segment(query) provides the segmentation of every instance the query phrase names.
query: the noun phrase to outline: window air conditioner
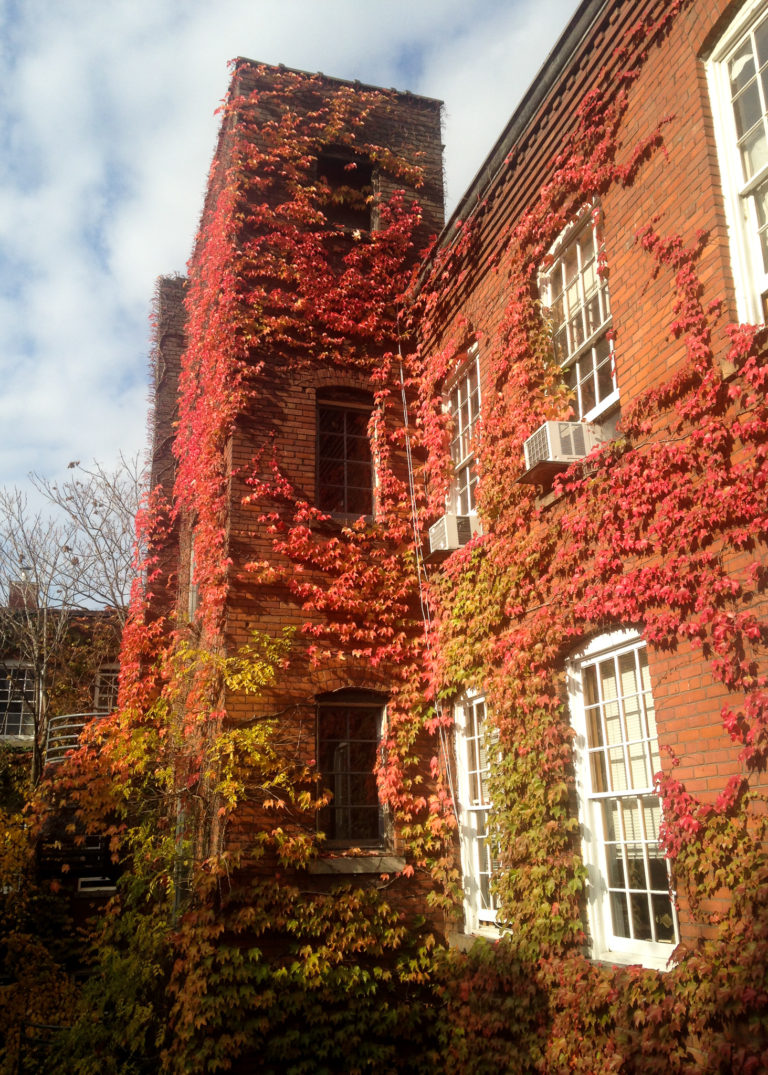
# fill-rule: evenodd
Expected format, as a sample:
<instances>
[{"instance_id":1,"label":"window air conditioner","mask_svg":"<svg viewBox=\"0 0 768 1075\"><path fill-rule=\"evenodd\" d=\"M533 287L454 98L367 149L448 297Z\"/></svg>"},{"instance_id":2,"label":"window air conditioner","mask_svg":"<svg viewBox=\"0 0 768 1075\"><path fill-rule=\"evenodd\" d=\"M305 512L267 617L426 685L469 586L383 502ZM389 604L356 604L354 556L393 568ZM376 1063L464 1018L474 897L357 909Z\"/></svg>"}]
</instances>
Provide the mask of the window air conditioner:
<instances>
[{"instance_id":1,"label":"window air conditioner","mask_svg":"<svg viewBox=\"0 0 768 1075\"><path fill-rule=\"evenodd\" d=\"M559 421L546 421L524 442L525 464L527 470L532 469L539 462L554 462L569 463L586 457L602 439L599 427L581 422Z\"/></svg>"},{"instance_id":2,"label":"window air conditioner","mask_svg":"<svg viewBox=\"0 0 768 1075\"><path fill-rule=\"evenodd\" d=\"M466 544L472 536L473 530L470 516L447 513L429 528L430 553L455 550Z\"/></svg>"}]
</instances>

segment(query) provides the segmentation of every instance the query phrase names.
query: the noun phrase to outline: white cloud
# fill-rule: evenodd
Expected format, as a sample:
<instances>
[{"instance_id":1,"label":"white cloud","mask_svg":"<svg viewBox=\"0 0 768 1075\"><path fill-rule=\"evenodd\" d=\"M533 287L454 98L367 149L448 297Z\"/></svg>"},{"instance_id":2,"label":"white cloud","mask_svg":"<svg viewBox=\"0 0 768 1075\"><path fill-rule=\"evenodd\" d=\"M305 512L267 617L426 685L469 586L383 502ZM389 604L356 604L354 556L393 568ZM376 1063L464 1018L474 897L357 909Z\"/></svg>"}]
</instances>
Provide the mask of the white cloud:
<instances>
[{"instance_id":1,"label":"white cloud","mask_svg":"<svg viewBox=\"0 0 768 1075\"><path fill-rule=\"evenodd\" d=\"M404 89L446 100L447 189L453 205L481 162L576 6L576 0L421 0L397 0L384 6L346 0L220 0L215 6L204 0L69 0L65 5L43 0L0 1L0 79L5 90L0 135L0 420L5 435L0 450L0 483L21 482L31 468L55 475L71 458L113 460L121 449L130 454L144 443L149 310L156 275L184 270L197 226L217 125L214 111L227 89L227 61L238 55Z\"/></svg>"}]
</instances>

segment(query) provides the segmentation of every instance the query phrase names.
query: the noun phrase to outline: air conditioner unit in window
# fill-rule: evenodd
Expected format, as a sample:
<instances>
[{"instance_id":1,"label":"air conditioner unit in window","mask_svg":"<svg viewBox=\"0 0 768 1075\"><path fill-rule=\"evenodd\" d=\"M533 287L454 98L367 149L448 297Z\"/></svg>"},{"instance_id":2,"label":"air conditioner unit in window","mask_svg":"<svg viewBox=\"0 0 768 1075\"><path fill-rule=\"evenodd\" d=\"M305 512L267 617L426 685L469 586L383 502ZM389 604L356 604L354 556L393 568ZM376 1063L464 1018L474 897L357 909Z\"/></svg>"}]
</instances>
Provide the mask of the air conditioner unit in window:
<instances>
[{"instance_id":1,"label":"air conditioner unit in window","mask_svg":"<svg viewBox=\"0 0 768 1075\"><path fill-rule=\"evenodd\" d=\"M524 442L525 464L527 470L532 469L539 462L552 462L569 463L586 457L602 439L601 432L598 426L581 422L559 421L546 421Z\"/></svg>"},{"instance_id":2,"label":"air conditioner unit in window","mask_svg":"<svg viewBox=\"0 0 768 1075\"><path fill-rule=\"evenodd\" d=\"M429 528L430 553L455 550L466 544L472 536L473 530L472 521L470 516L447 513Z\"/></svg>"}]
</instances>

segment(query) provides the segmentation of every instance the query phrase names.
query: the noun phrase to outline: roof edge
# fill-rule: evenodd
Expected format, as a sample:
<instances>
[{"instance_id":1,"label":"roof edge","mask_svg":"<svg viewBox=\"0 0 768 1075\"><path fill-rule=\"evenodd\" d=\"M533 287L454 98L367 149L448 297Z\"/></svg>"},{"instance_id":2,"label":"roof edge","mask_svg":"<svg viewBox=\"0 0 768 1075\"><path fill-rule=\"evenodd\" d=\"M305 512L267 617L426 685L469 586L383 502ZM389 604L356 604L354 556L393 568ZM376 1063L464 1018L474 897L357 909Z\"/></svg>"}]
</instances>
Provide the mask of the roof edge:
<instances>
[{"instance_id":1,"label":"roof edge","mask_svg":"<svg viewBox=\"0 0 768 1075\"><path fill-rule=\"evenodd\" d=\"M466 220L481 201L502 169L511 150L531 123L544 99L562 75L572 57L610 0L583 0L545 60L505 127L447 221L438 239L436 249L441 249L450 243L457 223Z\"/></svg>"},{"instance_id":2,"label":"roof edge","mask_svg":"<svg viewBox=\"0 0 768 1075\"><path fill-rule=\"evenodd\" d=\"M364 83L356 79L346 79L339 77L326 75L322 72L289 67L283 64L271 64L242 56L237 56L233 62L236 68L241 64L246 64L252 67L261 67L277 71L304 76L311 78L320 78L325 82L342 86L347 86L366 91L392 93L399 97L412 98L442 107L444 103L441 99L414 93L409 90L399 90L394 87L385 87L368 83Z\"/></svg>"}]
</instances>

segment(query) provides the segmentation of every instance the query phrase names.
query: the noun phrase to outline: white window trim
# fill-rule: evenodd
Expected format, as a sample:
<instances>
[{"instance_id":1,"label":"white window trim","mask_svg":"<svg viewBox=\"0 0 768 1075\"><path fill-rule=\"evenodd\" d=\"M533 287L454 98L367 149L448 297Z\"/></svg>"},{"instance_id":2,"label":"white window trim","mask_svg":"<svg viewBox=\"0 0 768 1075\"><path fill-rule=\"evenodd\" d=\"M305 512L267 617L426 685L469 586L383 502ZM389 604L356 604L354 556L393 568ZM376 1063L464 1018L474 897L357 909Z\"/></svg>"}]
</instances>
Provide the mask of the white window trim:
<instances>
[{"instance_id":1,"label":"white window trim","mask_svg":"<svg viewBox=\"0 0 768 1075\"><path fill-rule=\"evenodd\" d=\"M455 741L457 764L459 808L459 831L464 899L465 928L468 933L480 934L496 938L500 935L496 923L496 909L482 907L478 882L479 868L478 854L479 850L477 819L483 814L489 821L491 809L490 801L483 804L471 804L467 752L468 713L470 707L485 701L478 692L469 692L454 708ZM487 737L487 716L484 722L484 733Z\"/></svg>"},{"instance_id":2,"label":"white window trim","mask_svg":"<svg viewBox=\"0 0 768 1075\"><path fill-rule=\"evenodd\" d=\"M187 599L187 617L190 622L194 622L196 616L199 603L199 589L196 574L197 565L196 560L196 532L193 527L190 531L188 558L188 576Z\"/></svg>"},{"instance_id":3,"label":"white window trim","mask_svg":"<svg viewBox=\"0 0 768 1075\"><path fill-rule=\"evenodd\" d=\"M609 891L606 880L605 841L599 800L592 796L587 733L581 674L582 663L605 654L615 656L636 648L642 637L637 631L617 630L594 639L569 660L567 668L567 684L571 721L575 732L574 757L583 857L588 874L587 909L592 958L625 965L638 964L655 969L665 970L680 937L673 895L672 907L675 918L675 944L626 938L613 934Z\"/></svg>"},{"instance_id":4,"label":"white window trim","mask_svg":"<svg viewBox=\"0 0 768 1075\"><path fill-rule=\"evenodd\" d=\"M443 392L443 410L453 418L451 407L451 396L453 391L460 382L466 379L469 371L474 366L477 378L477 397L478 411L471 437L473 442L477 432L477 425L482 415L482 392L479 357L479 346L476 341L467 348L466 354L459 367L446 383ZM477 457L473 443L470 452L456 463L451 457L452 471L451 482L447 502L447 510L454 514L468 515L473 522L472 529L473 534L477 527L477 515L476 492L473 497L473 502L468 508L467 512L459 512L459 485L457 475L463 469L472 468L475 476L475 490L477 479Z\"/></svg>"},{"instance_id":5,"label":"white window trim","mask_svg":"<svg viewBox=\"0 0 768 1075\"><path fill-rule=\"evenodd\" d=\"M712 110L718 161L722 183L738 317L741 322L764 323L762 297L768 290L768 273L763 268L753 204L748 197L751 190L768 177L768 166L745 184L738 149L726 60L741 39L761 17L768 13L765 0L748 0L742 7L706 61L706 73Z\"/></svg>"},{"instance_id":6,"label":"white window trim","mask_svg":"<svg viewBox=\"0 0 768 1075\"><path fill-rule=\"evenodd\" d=\"M548 252L549 267L539 272L538 288L542 303L549 308L552 303L551 278L555 263L561 260L564 251L589 220L597 251L600 247L600 234L594 219L595 212L600 212L599 205L585 205L573 220L568 223ZM620 396L615 367L613 340L609 339L613 377L615 386L612 392L579 417L575 414L572 420L587 422L594 422L611 412L618 405ZM574 365L578 358L590 349L600 337L611 331L612 323L612 313L610 309L610 289L606 287L606 295L609 306L609 315L560 367L564 372Z\"/></svg>"},{"instance_id":7,"label":"white window trim","mask_svg":"<svg viewBox=\"0 0 768 1075\"><path fill-rule=\"evenodd\" d=\"M0 742L30 744L35 738L38 715L37 709L41 693L39 679L35 676L33 668L23 661L5 661L0 668L0 676L5 679L14 671L23 671L30 674L34 696L32 701L33 712L27 715L31 718L32 728L29 732L6 732L6 726L7 714L6 703L0 702ZM23 727L25 714L22 701L21 727Z\"/></svg>"},{"instance_id":8,"label":"white window trim","mask_svg":"<svg viewBox=\"0 0 768 1075\"><path fill-rule=\"evenodd\" d=\"M93 712L100 714L107 715L114 711L117 703L119 664L113 663L100 666L97 670L94 685ZM101 696L106 693L108 701L111 694L114 698L114 705L105 705Z\"/></svg>"}]
</instances>

